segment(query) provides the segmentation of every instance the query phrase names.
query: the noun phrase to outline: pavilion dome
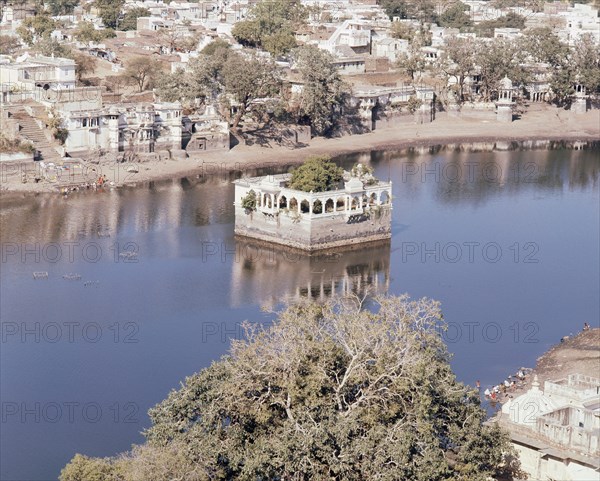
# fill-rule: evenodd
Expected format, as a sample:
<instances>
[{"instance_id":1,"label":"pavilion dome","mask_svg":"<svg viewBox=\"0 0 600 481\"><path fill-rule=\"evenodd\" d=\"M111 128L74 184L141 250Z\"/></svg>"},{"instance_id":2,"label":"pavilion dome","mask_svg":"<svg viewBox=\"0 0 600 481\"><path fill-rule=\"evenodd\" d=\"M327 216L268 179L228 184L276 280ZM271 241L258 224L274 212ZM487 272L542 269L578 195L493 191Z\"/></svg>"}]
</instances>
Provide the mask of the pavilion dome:
<instances>
[{"instance_id":1,"label":"pavilion dome","mask_svg":"<svg viewBox=\"0 0 600 481\"><path fill-rule=\"evenodd\" d=\"M359 192L363 191L364 187L363 183L359 178L355 177L351 177L349 181L345 182L345 190L350 193Z\"/></svg>"},{"instance_id":2,"label":"pavilion dome","mask_svg":"<svg viewBox=\"0 0 600 481\"><path fill-rule=\"evenodd\" d=\"M499 83L501 89L505 90L509 90L513 88L513 83L505 74L505 76Z\"/></svg>"},{"instance_id":3,"label":"pavilion dome","mask_svg":"<svg viewBox=\"0 0 600 481\"><path fill-rule=\"evenodd\" d=\"M260 188L263 192L272 193L278 193L281 189L281 179L271 175L266 175L260 182Z\"/></svg>"},{"instance_id":4,"label":"pavilion dome","mask_svg":"<svg viewBox=\"0 0 600 481\"><path fill-rule=\"evenodd\" d=\"M553 411L559 407L554 400L544 395L543 391L540 390L540 384L536 375L530 389L522 395L510 400L502 406L502 413L509 415L511 422L531 427L535 426L537 418L541 415Z\"/></svg>"}]
</instances>

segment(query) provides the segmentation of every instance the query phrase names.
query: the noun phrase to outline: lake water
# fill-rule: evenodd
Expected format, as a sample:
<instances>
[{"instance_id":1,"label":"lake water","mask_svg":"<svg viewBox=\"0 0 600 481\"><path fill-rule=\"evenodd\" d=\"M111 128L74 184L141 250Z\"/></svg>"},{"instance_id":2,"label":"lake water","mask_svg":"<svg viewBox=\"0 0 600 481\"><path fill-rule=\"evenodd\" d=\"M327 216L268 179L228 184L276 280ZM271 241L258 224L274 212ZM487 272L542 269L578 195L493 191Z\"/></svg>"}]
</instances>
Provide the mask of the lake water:
<instances>
[{"instance_id":1,"label":"lake water","mask_svg":"<svg viewBox=\"0 0 600 481\"><path fill-rule=\"evenodd\" d=\"M185 378L226 353L229 337L241 337L241 321L269 322L273 316L260 309L302 296L324 299L336 293L374 291L440 299L449 328L445 334L459 379L472 385L479 379L483 387L502 381L522 366L533 366L537 357L563 336L580 331L584 322L599 326L600 163L599 150L554 150L481 153L445 152L416 156L390 152L377 152L347 156L339 161L348 169L358 160L374 166L376 176L393 182L393 236L391 242L340 253L309 257L233 239L233 176L219 173L103 192L77 193L66 199L56 195L4 199L0 211L2 254L0 294L2 326L0 396L2 401L0 480L55 480L61 468L77 451L92 456L110 456L144 440L140 433L149 423L146 410L162 399Z\"/></svg>"}]
</instances>

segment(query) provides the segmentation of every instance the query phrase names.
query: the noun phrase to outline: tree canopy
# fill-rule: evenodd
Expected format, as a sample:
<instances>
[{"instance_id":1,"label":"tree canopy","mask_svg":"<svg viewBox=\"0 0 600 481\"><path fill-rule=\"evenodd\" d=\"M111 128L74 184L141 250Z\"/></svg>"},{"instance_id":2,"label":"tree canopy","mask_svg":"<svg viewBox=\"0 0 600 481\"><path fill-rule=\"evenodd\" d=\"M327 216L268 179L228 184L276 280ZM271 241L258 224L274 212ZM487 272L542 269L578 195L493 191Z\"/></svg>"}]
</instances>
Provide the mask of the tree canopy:
<instances>
[{"instance_id":1,"label":"tree canopy","mask_svg":"<svg viewBox=\"0 0 600 481\"><path fill-rule=\"evenodd\" d=\"M575 82L581 83L590 93L600 93L600 46L593 39L590 33L581 37L576 43L571 57L575 78Z\"/></svg>"},{"instance_id":2,"label":"tree canopy","mask_svg":"<svg viewBox=\"0 0 600 481\"><path fill-rule=\"evenodd\" d=\"M85 75L92 74L96 70L97 66L97 58L82 52L76 51L73 52L71 57L75 60L76 66L75 72L77 80L81 81Z\"/></svg>"},{"instance_id":3,"label":"tree canopy","mask_svg":"<svg viewBox=\"0 0 600 481\"><path fill-rule=\"evenodd\" d=\"M125 0L95 0L94 4L98 8L100 16L105 27L113 29L117 29L122 10Z\"/></svg>"},{"instance_id":4,"label":"tree canopy","mask_svg":"<svg viewBox=\"0 0 600 481\"><path fill-rule=\"evenodd\" d=\"M270 61L254 56L248 57L232 52L228 56L222 71L224 81L223 85L225 93L232 97L236 105L236 112L232 121L232 128L236 129L246 113L250 111L254 104L260 99L277 96L281 89L281 82L280 73L274 64Z\"/></svg>"},{"instance_id":5,"label":"tree canopy","mask_svg":"<svg viewBox=\"0 0 600 481\"><path fill-rule=\"evenodd\" d=\"M79 0L48 0L46 3L50 11L51 15L56 16L61 15L65 15L73 13L74 8L79 4Z\"/></svg>"},{"instance_id":6,"label":"tree canopy","mask_svg":"<svg viewBox=\"0 0 600 481\"><path fill-rule=\"evenodd\" d=\"M476 69L476 61L477 57L476 50L477 42L472 39L466 38L451 38L447 43L445 51L437 67L442 72L449 78L453 78L455 80L457 99L460 103L465 100L465 83L467 79Z\"/></svg>"},{"instance_id":7,"label":"tree canopy","mask_svg":"<svg viewBox=\"0 0 600 481\"><path fill-rule=\"evenodd\" d=\"M436 8L438 4L431 0L381 0L382 7L391 20L395 17L402 19L417 19L423 22L436 22L437 19Z\"/></svg>"},{"instance_id":8,"label":"tree canopy","mask_svg":"<svg viewBox=\"0 0 600 481\"><path fill-rule=\"evenodd\" d=\"M206 55L210 56L216 53L218 49L230 49L230 44L226 41L220 38L217 38L204 47L200 53Z\"/></svg>"},{"instance_id":9,"label":"tree canopy","mask_svg":"<svg viewBox=\"0 0 600 481\"><path fill-rule=\"evenodd\" d=\"M0 34L0 54L5 55L9 55L16 51L21 47L21 43L17 37L10 35Z\"/></svg>"},{"instance_id":10,"label":"tree canopy","mask_svg":"<svg viewBox=\"0 0 600 481\"><path fill-rule=\"evenodd\" d=\"M138 56L132 58L126 62L126 68L124 74L127 77L137 86L140 92L141 92L150 87L150 86L160 74L162 68L159 60L146 56Z\"/></svg>"},{"instance_id":11,"label":"tree canopy","mask_svg":"<svg viewBox=\"0 0 600 481\"><path fill-rule=\"evenodd\" d=\"M118 24L118 29L124 31L133 30L137 30L137 19L140 17L148 17L152 14L147 8L141 7L134 7L126 12L123 16L123 18Z\"/></svg>"},{"instance_id":12,"label":"tree canopy","mask_svg":"<svg viewBox=\"0 0 600 481\"><path fill-rule=\"evenodd\" d=\"M303 86L296 112L300 122L311 126L314 135L330 135L337 125L338 121L342 114L342 110L349 88L342 80L337 69L333 63L332 55L314 46L309 45L296 49L293 54L296 68L302 76Z\"/></svg>"},{"instance_id":13,"label":"tree canopy","mask_svg":"<svg viewBox=\"0 0 600 481\"><path fill-rule=\"evenodd\" d=\"M52 32L60 25L48 15L44 13L28 17L22 21L16 31L23 40L26 43L31 46L38 41L44 39L49 39Z\"/></svg>"},{"instance_id":14,"label":"tree canopy","mask_svg":"<svg viewBox=\"0 0 600 481\"><path fill-rule=\"evenodd\" d=\"M180 70L174 73L161 75L158 79L158 93L161 99L168 101L178 99L188 101L198 98L207 98L213 101L219 100L229 108L233 103L235 112L231 121L232 128L236 129L246 114L253 112L262 99L273 97L278 95L281 89L281 82L280 73L272 61L253 55L245 55L234 51L219 43L215 49L208 49L209 54L203 54L190 63L190 68L186 71Z\"/></svg>"},{"instance_id":15,"label":"tree canopy","mask_svg":"<svg viewBox=\"0 0 600 481\"><path fill-rule=\"evenodd\" d=\"M308 9L301 4L300 0L262 0L251 9L247 19L236 23L232 31L233 36L243 45L253 47L261 47L275 56L281 55L286 53L296 46L294 35L294 30L305 22L308 16Z\"/></svg>"},{"instance_id":16,"label":"tree canopy","mask_svg":"<svg viewBox=\"0 0 600 481\"><path fill-rule=\"evenodd\" d=\"M438 17L437 22L441 27L460 28L470 27L473 23L468 13L470 7L459 1L457 1L449 7L444 10Z\"/></svg>"},{"instance_id":17,"label":"tree canopy","mask_svg":"<svg viewBox=\"0 0 600 481\"><path fill-rule=\"evenodd\" d=\"M292 170L292 176L289 183L289 188L300 190L307 192L323 192L329 190L336 189L342 179L343 173L343 169L332 162L330 156L316 156L310 158L300 166Z\"/></svg>"},{"instance_id":18,"label":"tree canopy","mask_svg":"<svg viewBox=\"0 0 600 481\"><path fill-rule=\"evenodd\" d=\"M116 36L114 30L110 29L104 29L100 30L95 28L93 23L88 21L80 21L74 33L74 37L79 41L84 42L91 42L98 43L107 38L111 38Z\"/></svg>"},{"instance_id":19,"label":"tree canopy","mask_svg":"<svg viewBox=\"0 0 600 481\"><path fill-rule=\"evenodd\" d=\"M499 28L514 28L525 29L525 17L517 13L510 11L505 15L492 20L485 20L478 23L475 28L479 36L486 37L494 37L494 29Z\"/></svg>"},{"instance_id":20,"label":"tree canopy","mask_svg":"<svg viewBox=\"0 0 600 481\"><path fill-rule=\"evenodd\" d=\"M372 480L393 481L401 479L416 481L485 481L502 476L509 480L516 469L506 435L499 428L482 425L486 415L479 405L479 393L458 382L449 365L449 354L440 334L445 325L439 303L428 299L411 300L406 296L381 298L371 301L368 309L361 309L361 302L344 299L334 304L299 303L281 311L271 327L244 323L245 339L233 340L229 355L185 380L184 384L149 412L153 425L145 432L147 444L120 458L112 460L89 459L79 455L62 471L60 481L80 481L85 472L86 481L168 479L205 480L254 480L258 479L356 481Z\"/></svg>"}]
</instances>

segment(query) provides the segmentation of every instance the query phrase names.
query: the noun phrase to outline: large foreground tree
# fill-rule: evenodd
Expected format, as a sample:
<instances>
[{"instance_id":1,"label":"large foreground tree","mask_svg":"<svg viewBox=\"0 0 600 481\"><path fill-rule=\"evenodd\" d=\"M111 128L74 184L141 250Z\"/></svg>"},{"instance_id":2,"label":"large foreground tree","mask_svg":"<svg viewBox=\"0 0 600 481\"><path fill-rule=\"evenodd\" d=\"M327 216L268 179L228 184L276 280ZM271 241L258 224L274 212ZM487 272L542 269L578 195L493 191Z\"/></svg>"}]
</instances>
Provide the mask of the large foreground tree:
<instances>
[{"instance_id":1,"label":"large foreground tree","mask_svg":"<svg viewBox=\"0 0 600 481\"><path fill-rule=\"evenodd\" d=\"M246 339L232 342L231 354L186 380L182 387L150 411L153 426L146 432L147 444L116 460L93 460L79 455L61 473L61 481L77 481L81 472L93 480L123 479L128 481L154 479L209 480L339 480L484 481L501 476L510 479L513 466L507 440L499 428L482 425L486 415L480 407L478 394L457 381L449 366L449 355L439 332L444 323L438 303L427 299L413 300L405 296L378 299L367 309L359 309L359 303L345 302L329 305L302 303L287 308L270 327L245 324Z\"/></svg>"}]
</instances>

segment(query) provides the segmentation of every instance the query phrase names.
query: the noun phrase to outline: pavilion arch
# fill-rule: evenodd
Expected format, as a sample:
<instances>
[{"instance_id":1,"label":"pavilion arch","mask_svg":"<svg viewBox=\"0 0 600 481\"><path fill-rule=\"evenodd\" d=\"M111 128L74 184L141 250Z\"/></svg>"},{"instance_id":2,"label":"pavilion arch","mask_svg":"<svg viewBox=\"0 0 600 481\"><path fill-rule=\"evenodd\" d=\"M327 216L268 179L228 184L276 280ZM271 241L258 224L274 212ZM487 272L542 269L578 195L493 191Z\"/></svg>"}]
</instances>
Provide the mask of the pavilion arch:
<instances>
[{"instance_id":1,"label":"pavilion arch","mask_svg":"<svg viewBox=\"0 0 600 481\"><path fill-rule=\"evenodd\" d=\"M281 209L283 209L287 208L287 200L286 196L282 195L279 199L279 203L278 207Z\"/></svg>"},{"instance_id":2,"label":"pavilion arch","mask_svg":"<svg viewBox=\"0 0 600 481\"><path fill-rule=\"evenodd\" d=\"M273 201L271 194L266 193L264 194L263 195L263 206L267 208L271 208L273 204L272 205Z\"/></svg>"},{"instance_id":3,"label":"pavilion arch","mask_svg":"<svg viewBox=\"0 0 600 481\"><path fill-rule=\"evenodd\" d=\"M377 195L374 191L369 197L369 199L368 204L371 206L376 205L377 201Z\"/></svg>"},{"instance_id":4,"label":"pavilion arch","mask_svg":"<svg viewBox=\"0 0 600 481\"><path fill-rule=\"evenodd\" d=\"M325 212L328 213L334 212L334 200L330 198L329 200L328 198L325 204Z\"/></svg>"},{"instance_id":5,"label":"pavilion arch","mask_svg":"<svg viewBox=\"0 0 600 481\"><path fill-rule=\"evenodd\" d=\"M289 205L289 209L294 211L298 211L298 202L296 198L292 197L290 200Z\"/></svg>"},{"instance_id":6,"label":"pavilion arch","mask_svg":"<svg viewBox=\"0 0 600 481\"><path fill-rule=\"evenodd\" d=\"M380 199L380 204L389 204L390 202L390 196L388 192L386 191L384 191L380 193L379 201Z\"/></svg>"},{"instance_id":7,"label":"pavilion arch","mask_svg":"<svg viewBox=\"0 0 600 481\"><path fill-rule=\"evenodd\" d=\"M351 210L356 210L359 208L360 202L359 197L356 197L356 196L352 198L351 206Z\"/></svg>"},{"instance_id":8,"label":"pavilion arch","mask_svg":"<svg viewBox=\"0 0 600 481\"><path fill-rule=\"evenodd\" d=\"M315 214L319 214L323 213L323 205L321 201L319 200L315 200L313 204L312 213Z\"/></svg>"},{"instance_id":9,"label":"pavilion arch","mask_svg":"<svg viewBox=\"0 0 600 481\"><path fill-rule=\"evenodd\" d=\"M336 201L336 211L345 211L346 209L346 199L343 197L339 197Z\"/></svg>"},{"instance_id":10,"label":"pavilion arch","mask_svg":"<svg viewBox=\"0 0 600 481\"><path fill-rule=\"evenodd\" d=\"M309 201L305 199L306 200L302 200L300 204L300 212L303 213L309 213L310 211L310 205Z\"/></svg>"}]
</instances>

